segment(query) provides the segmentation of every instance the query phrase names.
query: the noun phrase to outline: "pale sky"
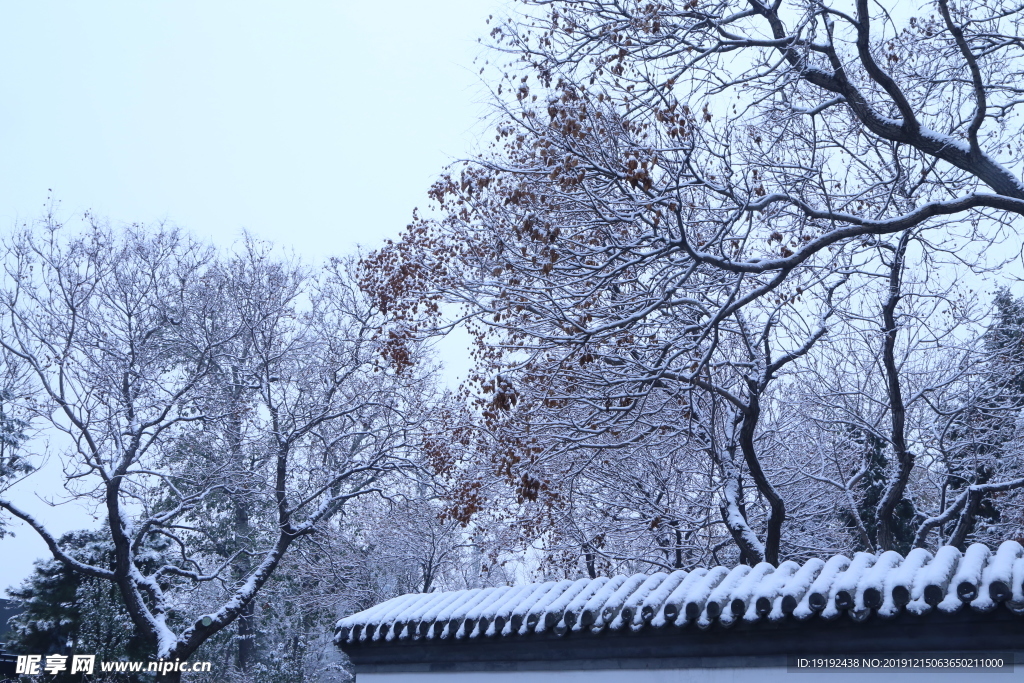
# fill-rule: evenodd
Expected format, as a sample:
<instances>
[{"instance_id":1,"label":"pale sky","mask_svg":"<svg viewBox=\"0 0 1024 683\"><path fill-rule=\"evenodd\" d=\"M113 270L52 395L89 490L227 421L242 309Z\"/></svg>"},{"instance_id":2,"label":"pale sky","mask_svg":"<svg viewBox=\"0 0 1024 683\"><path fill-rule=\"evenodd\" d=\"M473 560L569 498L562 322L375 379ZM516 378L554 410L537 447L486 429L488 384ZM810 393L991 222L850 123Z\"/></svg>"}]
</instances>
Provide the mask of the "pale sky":
<instances>
[{"instance_id":1,"label":"pale sky","mask_svg":"<svg viewBox=\"0 0 1024 683\"><path fill-rule=\"evenodd\" d=\"M395 0L387 3L340 0L263 1L121 0L35 0L0 4L0 233L40 217L50 196L59 203L59 214L70 217L88 210L115 223L167 221L226 246L245 229L315 260L395 237L424 199L432 179L452 160L469 155L485 127L478 122L488 112L486 93L472 60L485 52L476 39L487 36L486 16L503 13L507 0ZM20 582L46 549L23 524L11 525L18 537L0 540L0 590ZM36 497L33 484L11 497L52 524L55 534L95 524L73 508L49 508Z\"/></svg>"}]
</instances>

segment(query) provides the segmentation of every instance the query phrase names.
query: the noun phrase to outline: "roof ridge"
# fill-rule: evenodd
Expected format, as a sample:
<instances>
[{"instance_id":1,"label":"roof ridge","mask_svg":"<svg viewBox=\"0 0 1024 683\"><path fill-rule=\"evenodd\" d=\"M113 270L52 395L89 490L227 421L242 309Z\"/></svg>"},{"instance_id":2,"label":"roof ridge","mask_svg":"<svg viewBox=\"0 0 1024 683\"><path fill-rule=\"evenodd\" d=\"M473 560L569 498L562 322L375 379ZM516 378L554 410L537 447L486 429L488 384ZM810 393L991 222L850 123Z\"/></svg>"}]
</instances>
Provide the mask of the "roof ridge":
<instances>
[{"instance_id":1,"label":"roof ridge","mask_svg":"<svg viewBox=\"0 0 1024 683\"><path fill-rule=\"evenodd\" d=\"M845 614L860 622L874 613L889 619L904 610L920 615L933 611L951 614L967 606L978 612L988 612L1001 603L1016 613L1024 614L1024 547L1012 540L1003 542L995 552L977 542L962 552L949 545L934 552L915 548L905 557L891 550L880 554L856 553L852 559L838 553L827 560L812 558L801 564L789 560L778 566L725 567L586 579L551 581L520 586L403 595L337 621L335 643L360 641L505 637L543 631L562 636L571 631L638 630L647 627L658 629L696 624L701 629L738 622L805 620L815 616L833 620Z\"/></svg>"}]
</instances>

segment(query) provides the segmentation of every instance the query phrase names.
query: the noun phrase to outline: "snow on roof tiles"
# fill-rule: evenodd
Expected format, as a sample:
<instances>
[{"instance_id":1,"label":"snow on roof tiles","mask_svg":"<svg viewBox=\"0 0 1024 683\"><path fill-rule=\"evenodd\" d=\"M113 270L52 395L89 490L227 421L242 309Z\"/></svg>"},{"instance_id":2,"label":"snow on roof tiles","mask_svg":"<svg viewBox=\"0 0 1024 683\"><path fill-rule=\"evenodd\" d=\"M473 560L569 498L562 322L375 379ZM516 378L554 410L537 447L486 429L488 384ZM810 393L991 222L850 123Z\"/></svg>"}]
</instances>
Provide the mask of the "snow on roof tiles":
<instances>
[{"instance_id":1,"label":"snow on roof tiles","mask_svg":"<svg viewBox=\"0 0 1024 683\"><path fill-rule=\"evenodd\" d=\"M850 617L859 622L874 613L888 619L904 609L920 615L934 610L949 613L968 607L987 613L1002 603L1016 613L1024 614L1024 548L1015 541L1005 541L996 552L976 543L963 552L946 545L933 554L923 549L912 550L905 558L890 550L877 556L859 552L851 559L838 554L826 561L811 559L801 565L788 560L776 568L763 563L753 567L716 568L607 578L554 581L539 584L400 596L337 621L335 642L421 639L454 640L548 632L561 636L571 631L602 631L660 629L694 624L701 629L743 621Z\"/></svg>"}]
</instances>

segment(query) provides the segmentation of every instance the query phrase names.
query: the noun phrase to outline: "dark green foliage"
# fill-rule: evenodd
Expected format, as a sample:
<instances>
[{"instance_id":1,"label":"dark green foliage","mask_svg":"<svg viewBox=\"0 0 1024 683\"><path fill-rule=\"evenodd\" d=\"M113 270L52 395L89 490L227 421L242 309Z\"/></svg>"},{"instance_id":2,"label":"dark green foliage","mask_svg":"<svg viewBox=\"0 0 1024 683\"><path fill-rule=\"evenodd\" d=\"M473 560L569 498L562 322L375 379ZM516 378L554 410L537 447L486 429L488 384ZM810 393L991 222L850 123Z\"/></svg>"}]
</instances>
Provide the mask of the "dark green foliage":
<instances>
[{"instance_id":1,"label":"dark green foliage","mask_svg":"<svg viewBox=\"0 0 1024 683\"><path fill-rule=\"evenodd\" d=\"M1006 372L1002 379L1002 388L1016 397L1019 403L1024 394L1024 301L1014 298L1008 289L1000 289L993 302L995 307L994 318L986 336L985 343L987 350L993 353L992 364Z\"/></svg>"},{"instance_id":2,"label":"dark green foliage","mask_svg":"<svg viewBox=\"0 0 1024 683\"><path fill-rule=\"evenodd\" d=\"M11 399L10 392L0 387L0 484L6 479L29 472L33 469L18 452L18 448L26 438L26 430L28 423L11 415L9 407ZM0 518L0 540L4 537L5 529L4 519ZM7 630L0 624L0 634Z\"/></svg>"},{"instance_id":3,"label":"dark green foliage","mask_svg":"<svg viewBox=\"0 0 1024 683\"><path fill-rule=\"evenodd\" d=\"M26 438L27 423L11 414L9 406L12 399L10 392L0 387L0 481L26 473L32 469L19 453L19 447ZM5 532L3 520L0 518L0 539L4 536ZM0 627L0 633L6 630Z\"/></svg>"},{"instance_id":4,"label":"dark green foliage","mask_svg":"<svg viewBox=\"0 0 1024 683\"><path fill-rule=\"evenodd\" d=\"M1024 301L1014 298L1008 289L1001 289L995 297L993 319L984 338L985 349L989 355L978 395L965 409L949 431L949 447L945 453L947 499L951 500L960 495L968 486L989 483L1006 464L1008 452L1013 445L1017 416L1024 406ZM996 500L987 496L980 501L968 533L976 532L979 524L988 525L1002 521L1003 514Z\"/></svg>"},{"instance_id":5,"label":"dark green foliage","mask_svg":"<svg viewBox=\"0 0 1024 683\"><path fill-rule=\"evenodd\" d=\"M33 573L19 588L7 590L16 607L23 611L12 619L7 650L23 654L76 654L96 655L96 661L133 660L147 660L152 655L137 634L116 585L109 581L87 577L71 571L62 563L55 560L38 560ZM112 562L112 544L96 531L75 531L61 536L60 543L75 559L99 566L110 566ZM72 676L67 672L46 678L57 683L81 679L80 673ZM116 680L132 681L148 681L151 677L123 676ZM159 559L160 549L150 548L142 551L152 553L153 562Z\"/></svg>"},{"instance_id":6,"label":"dark green foliage","mask_svg":"<svg viewBox=\"0 0 1024 683\"><path fill-rule=\"evenodd\" d=\"M887 442L876 434L856 426L849 426L849 436L854 448L864 459L865 472L857 484L857 513L871 543L876 543L878 526L877 507L885 491L889 477L889 460L886 456ZM918 513L912 500L905 498L897 504L893 517L894 550L904 555L912 548ZM842 510L840 517L853 536L852 544L855 550L872 552L873 548L855 532L856 522L848 510Z\"/></svg>"},{"instance_id":7,"label":"dark green foliage","mask_svg":"<svg viewBox=\"0 0 1024 683\"><path fill-rule=\"evenodd\" d=\"M13 457L14 451L25 438L25 430L27 423L9 414L6 405L11 399L11 394L6 390L0 388L0 476L7 472L3 468L8 465L7 459Z\"/></svg>"},{"instance_id":8,"label":"dark green foliage","mask_svg":"<svg viewBox=\"0 0 1024 683\"><path fill-rule=\"evenodd\" d=\"M331 640L333 633L331 627L341 613L353 613L394 596L390 592L382 598L364 584L368 579L361 567L353 566L360 558L346 558L346 552L360 552L344 543L337 544L328 540L330 552L314 543L303 543L263 590L253 609L252 656L243 671L237 664L239 634L236 628L225 629L206 642L196 658L213 662L213 671L208 674L194 674L190 680L196 683L291 683L352 681L352 675L344 669L346 660ZM353 593L365 596L361 602L348 602Z\"/></svg>"}]
</instances>

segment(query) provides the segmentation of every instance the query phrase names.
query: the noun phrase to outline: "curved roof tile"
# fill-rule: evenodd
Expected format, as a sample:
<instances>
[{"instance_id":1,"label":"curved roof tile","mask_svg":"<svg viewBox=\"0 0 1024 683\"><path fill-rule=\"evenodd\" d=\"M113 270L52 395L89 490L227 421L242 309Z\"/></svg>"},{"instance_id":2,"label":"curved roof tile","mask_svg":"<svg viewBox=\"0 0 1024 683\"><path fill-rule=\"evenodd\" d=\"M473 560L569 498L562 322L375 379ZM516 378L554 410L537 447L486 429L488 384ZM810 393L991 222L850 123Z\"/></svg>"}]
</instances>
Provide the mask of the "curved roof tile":
<instances>
[{"instance_id":1,"label":"curved roof tile","mask_svg":"<svg viewBox=\"0 0 1024 683\"><path fill-rule=\"evenodd\" d=\"M983 544L974 544L963 553L949 545L934 553L914 548L905 558L892 550L877 556L859 552L851 559L839 554L825 561L813 558L801 565L788 560L776 568L765 563L750 567L700 569L624 577L556 581L511 588L504 587L400 596L337 621L335 640L338 644L380 640L505 638L548 631L562 637L572 631L663 629L694 624L702 630L716 623L726 627L738 621L836 619L845 615L859 622L874 614L888 619L905 610L921 615L933 610L950 614L967 606L984 613L1003 603L1014 612L1024 614L1024 547L1015 541L1005 541L994 554Z\"/></svg>"}]
</instances>

